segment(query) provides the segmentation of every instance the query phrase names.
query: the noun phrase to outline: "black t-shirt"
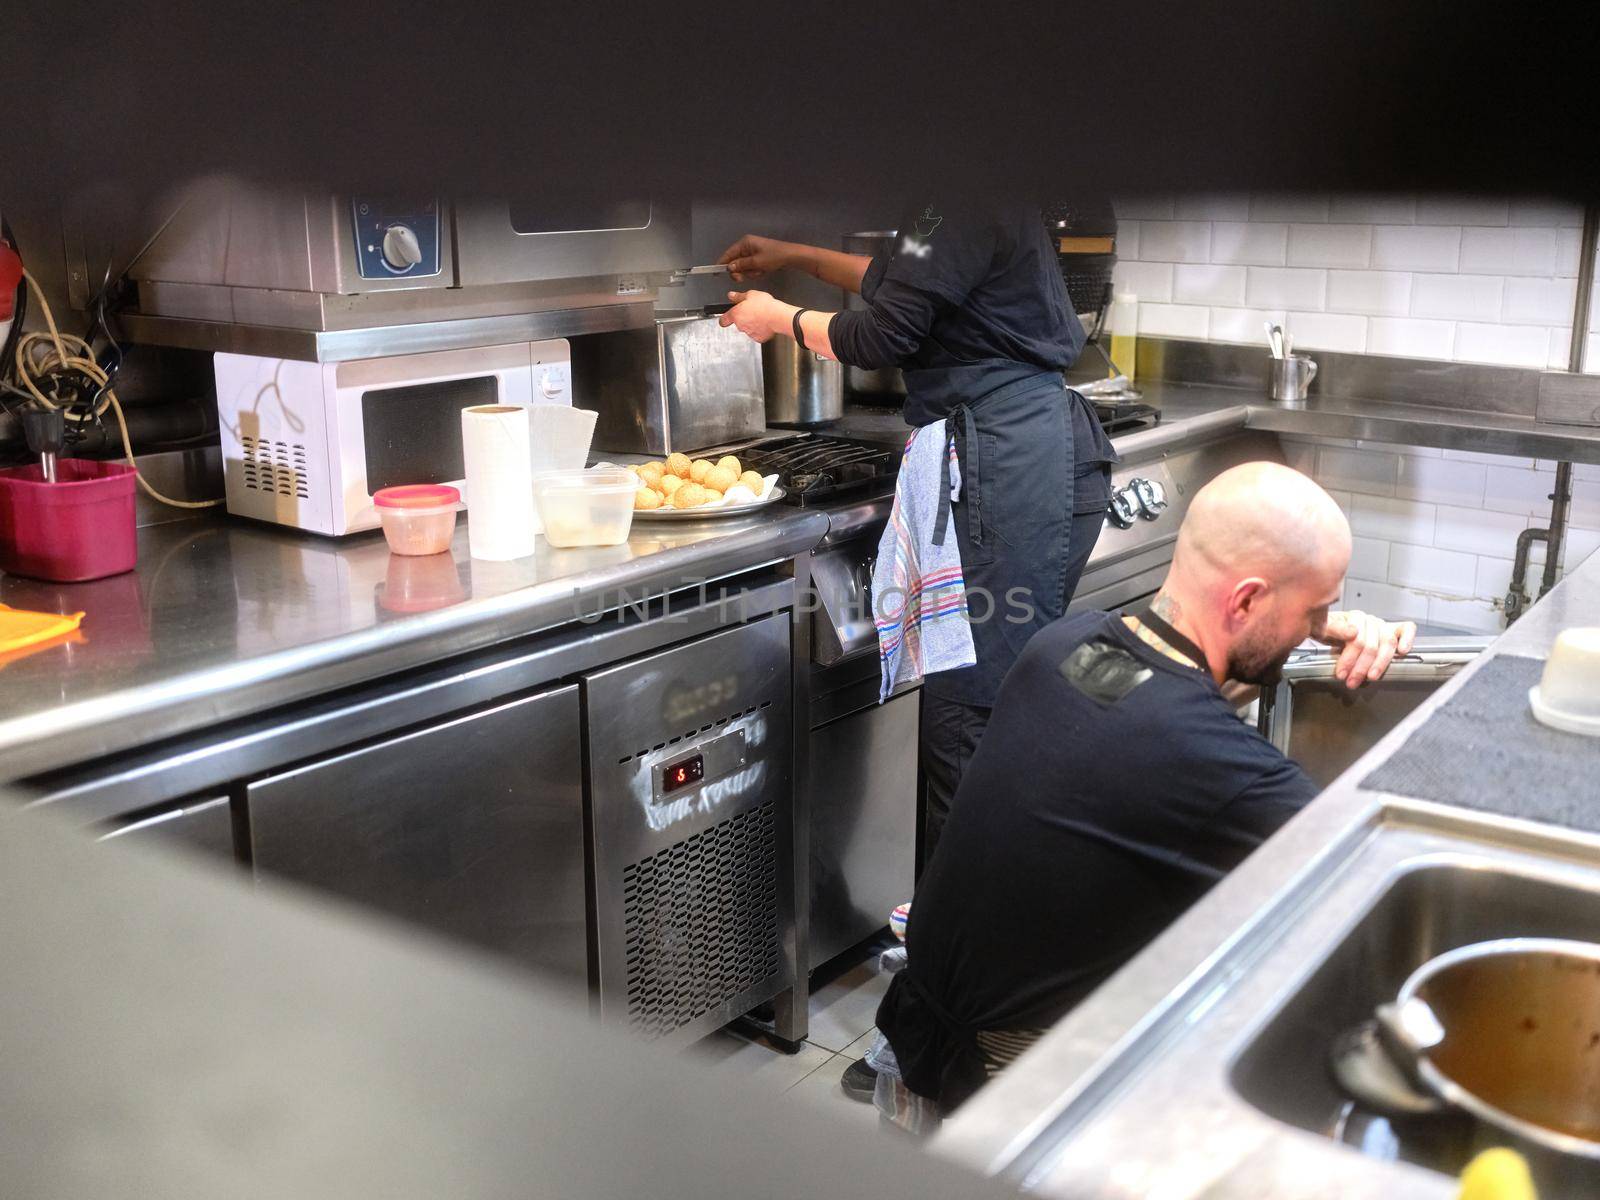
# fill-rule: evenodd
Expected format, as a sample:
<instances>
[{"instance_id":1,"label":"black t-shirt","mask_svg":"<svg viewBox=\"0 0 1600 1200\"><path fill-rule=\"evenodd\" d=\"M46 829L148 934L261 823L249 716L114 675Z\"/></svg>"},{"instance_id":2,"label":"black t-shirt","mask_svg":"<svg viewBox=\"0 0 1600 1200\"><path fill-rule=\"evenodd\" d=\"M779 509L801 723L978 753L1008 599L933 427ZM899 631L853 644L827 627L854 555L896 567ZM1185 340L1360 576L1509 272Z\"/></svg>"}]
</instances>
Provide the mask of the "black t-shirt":
<instances>
[{"instance_id":1,"label":"black t-shirt","mask_svg":"<svg viewBox=\"0 0 1600 1200\"><path fill-rule=\"evenodd\" d=\"M983 1082L982 1068L962 1048L965 1030L1047 1027L1171 923L1318 792L1303 771L1239 718L1208 673L1174 662L1137 638L1116 615L1090 611L1057 621L1032 638L1003 684L984 737L960 785L935 856L916 890L907 937L907 970L896 976L877 1017L911 1089L952 1107Z\"/></svg>"},{"instance_id":2,"label":"black t-shirt","mask_svg":"<svg viewBox=\"0 0 1600 1200\"><path fill-rule=\"evenodd\" d=\"M924 402L914 373L929 368L963 367L985 362L1022 364L1044 370L1069 368L1083 347L1086 335L1069 302L1056 253L1037 205L956 198L945 203L922 204L903 217L893 251L875 256L862 281L861 294L869 308L836 313L828 329L834 354L845 364L868 369L897 366L908 372L907 420L918 426L945 416L948 405Z\"/></svg>"}]
</instances>

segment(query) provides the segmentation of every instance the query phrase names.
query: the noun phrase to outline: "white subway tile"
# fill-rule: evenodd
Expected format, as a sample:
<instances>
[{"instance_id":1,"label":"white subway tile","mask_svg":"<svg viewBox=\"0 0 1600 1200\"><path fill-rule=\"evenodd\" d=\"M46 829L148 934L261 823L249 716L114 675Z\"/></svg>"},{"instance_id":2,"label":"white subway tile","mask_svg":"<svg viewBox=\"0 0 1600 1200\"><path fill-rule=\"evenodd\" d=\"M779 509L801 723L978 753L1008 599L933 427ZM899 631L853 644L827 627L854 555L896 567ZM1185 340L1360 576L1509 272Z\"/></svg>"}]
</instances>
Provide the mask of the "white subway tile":
<instances>
[{"instance_id":1,"label":"white subway tile","mask_svg":"<svg viewBox=\"0 0 1600 1200\"><path fill-rule=\"evenodd\" d=\"M1393 497L1398 469L1398 456L1338 448L1324 447L1319 452L1315 478L1325 488L1344 490L1368 496Z\"/></svg>"},{"instance_id":2,"label":"white subway tile","mask_svg":"<svg viewBox=\"0 0 1600 1200\"><path fill-rule=\"evenodd\" d=\"M1415 221L1420 225L1454 225L1505 226L1509 218L1509 201L1504 198L1465 196L1418 196Z\"/></svg>"},{"instance_id":3,"label":"white subway tile","mask_svg":"<svg viewBox=\"0 0 1600 1200\"><path fill-rule=\"evenodd\" d=\"M1250 194L1250 219L1254 221L1315 222L1328 220L1329 198L1326 194L1306 193L1275 193L1271 194Z\"/></svg>"},{"instance_id":4,"label":"white subway tile","mask_svg":"<svg viewBox=\"0 0 1600 1200\"><path fill-rule=\"evenodd\" d=\"M1418 274L1413 277L1410 313L1413 317L1494 321L1500 316L1505 281L1498 277L1430 274Z\"/></svg>"},{"instance_id":5,"label":"white subway tile","mask_svg":"<svg viewBox=\"0 0 1600 1200\"><path fill-rule=\"evenodd\" d=\"M1268 319L1283 326L1287 318L1286 310L1225 307L1214 307L1211 311L1211 329L1210 336L1212 340L1249 344L1258 344L1266 354L1266 341L1263 326Z\"/></svg>"},{"instance_id":6,"label":"white subway tile","mask_svg":"<svg viewBox=\"0 0 1600 1200\"><path fill-rule=\"evenodd\" d=\"M1247 268L1246 302L1255 307L1318 310L1323 307L1326 288L1326 272L1321 270L1251 266Z\"/></svg>"},{"instance_id":7,"label":"white subway tile","mask_svg":"<svg viewBox=\"0 0 1600 1200\"><path fill-rule=\"evenodd\" d=\"M1600 374L1600 337L1592 333L1585 338L1584 364L1584 373L1588 375Z\"/></svg>"},{"instance_id":8,"label":"white subway tile","mask_svg":"<svg viewBox=\"0 0 1600 1200\"><path fill-rule=\"evenodd\" d=\"M1554 473L1503 467L1489 466L1487 470L1485 508L1503 512L1517 513L1529 517L1548 515L1551 502L1549 497L1554 485Z\"/></svg>"},{"instance_id":9,"label":"white subway tile","mask_svg":"<svg viewBox=\"0 0 1600 1200\"><path fill-rule=\"evenodd\" d=\"M1331 497L1349 519L1353 509L1354 496L1350 492L1327 487L1326 484L1322 484L1326 493Z\"/></svg>"},{"instance_id":10,"label":"white subway tile","mask_svg":"<svg viewBox=\"0 0 1600 1200\"><path fill-rule=\"evenodd\" d=\"M1241 194L1179 195L1176 199L1174 215L1179 219L1247 221L1249 210L1249 195Z\"/></svg>"},{"instance_id":11,"label":"white subway tile","mask_svg":"<svg viewBox=\"0 0 1600 1200\"><path fill-rule=\"evenodd\" d=\"M1556 247L1556 261L1553 273L1562 277L1577 276L1581 254L1581 229L1560 229L1555 231Z\"/></svg>"},{"instance_id":12,"label":"white subway tile","mask_svg":"<svg viewBox=\"0 0 1600 1200\"><path fill-rule=\"evenodd\" d=\"M1556 269L1558 235L1554 228L1504 228L1470 227L1462 231L1460 270L1465 273L1552 275Z\"/></svg>"},{"instance_id":13,"label":"white subway tile","mask_svg":"<svg viewBox=\"0 0 1600 1200\"><path fill-rule=\"evenodd\" d=\"M1358 609L1392 621L1404 620L1425 621L1428 615L1428 598L1416 592L1397 587L1385 582L1346 578L1342 604L1344 609Z\"/></svg>"},{"instance_id":14,"label":"white subway tile","mask_svg":"<svg viewBox=\"0 0 1600 1200\"><path fill-rule=\"evenodd\" d=\"M1217 221L1212 226L1211 260L1216 263L1251 265L1280 266L1285 265L1289 225L1281 223L1252 223Z\"/></svg>"},{"instance_id":15,"label":"white subway tile","mask_svg":"<svg viewBox=\"0 0 1600 1200\"><path fill-rule=\"evenodd\" d=\"M1548 357L1548 331L1542 327L1468 323L1462 322L1457 324L1455 360L1528 367L1543 367Z\"/></svg>"},{"instance_id":16,"label":"white subway tile","mask_svg":"<svg viewBox=\"0 0 1600 1200\"><path fill-rule=\"evenodd\" d=\"M1407 273L1366 270L1331 270L1328 274L1326 306L1330 311L1345 311L1376 315L1407 315L1409 308L1412 276Z\"/></svg>"},{"instance_id":17,"label":"white subway tile","mask_svg":"<svg viewBox=\"0 0 1600 1200\"><path fill-rule=\"evenodd\" d=\"M1207 222L1185 221L1142 221L1140 233L1140 258L1144 261L1173 262L1209 262L1211 225Z\"/></svg>"},{"instance_id":18,"label":"white subway tile","mask_svg":"<svg viewBox=\"0 0 1600 1200\"><path fill-rule=\"evenodd\" d=\"M1361 578L1387 578L1390 543L1383 540L1363 537L1352 537L1352 556L1346 573Z\"/></svg>"},{"instance_id":19,"label":"white subway tile","mask_svg":"<svg viewBox=\"0 0 1600 1200\"><path fill-rule=\"evenodd\" d=\"M1406 357L1448 359L1453 355L1455 327L1453 322L1403 318L1373 317L1369 320L1368 335L1368 353Z\"/></svg>"},{"instance_id":20,"label":"white subway tile","mask_svg":"<svg viewBox=\"0 0 1600 1200\"><path fill-rule=\"evenodd\" d=\"M1563 561L1569 569L1576 568L1593 555L1600 552L1600 528L1592 529L1569 525L1566 536L1566 551L1563 557Z\"/></svg>"},{"instance_id":21,"label":"white subway tile","mask_svg":"<svg viewBox=\"0 0 1600 1200\"><path fill-rule=\"evenodd\" d=\"M1169 195L1148 194L1150 195L1123 197L1113 201L1113 210L1120 224L1124 220L1170 220L1174 212L1174 198Z\"/></svg>"},{"instance_id":22,"label":"white subway tile","mask_svg":"<svg viewBox=\"0 0 1600 1200\"><path fill-rule=\"evenodd\" d=\"M1114 244L1119 261L1138 258L1140 222L1133 220L1125 220L1118 218Z\"/></svg>"},{"instance_id":23,"label":"white subway tile","mask_svg":"<svg viewBox=\"0 0 1600 1200\"><path fill-rule=\"evenodd\" d=\"M1158 336L1203 339L1207 338L1209 330L1209 308L1168 304L1148 304L1141 301L1138 308L1139 333Z\"/></svg>"},{"instance_id":24,"label":"white subway tile","mask_svg":"<svg viewBox=\"0 0 1600 1200\"><path fill-rule=\"evenodd\" d=\"M1477 559L1478 564L1473 595L1491 599L1504 597L1509 591L1514 560L1509 557L1481 556Z\"/></svg>"},{"instance_id":25,"label":"white subway tile","mask_svg":"<svg viewBox=\"0 0 1600 1200\"><path fill-rule=\"evenodd\" d=\"M1595 480L1600 481L1600 464L1575 463L1573 467L1573 474L1576 479L1583 480Z\"/></svg>"},{"instance_id":26,"label":"white subway tile","mask_svg":"<svg viewBox=\"0 0 1600 1200\"><path fill-rule=\"evenodd\" d=\"M1356 268L1367 268L1371 256L1372 229L1371 225L1339 224L1292 224L1290 228L1287 261L1289 266Z\"/></svg>"},{"instance_id":27,"label":"white subway tile","mask_svg":"<svg viewBox=\"0 0 1600 1200\"><path fill-rule=\"evenodd\" d=\"M1293 339L1293 348L1296 352L1306 350L1326 350L1338 352L1363 353L1367 347L1367 317L1355 315L1290 311L1285 329Z\"/></svg>"},{"instance_id":28,"label":"white subway tile","mask_svg":"<svg viewBox=\"0 0 1600 1200\"><path fill-rule=\"evenodd\" d=\"M1564 370L1568 368L1570 360L1571 338L1571 328L1552 328L1549 333L1549 354L1546 365L1549 369Z\"/></svg>"},{"instance_id":29,"label":"white subway tile","mask_svg":"<svg viewBox=\"0 0 1600 1200\"><path fill-rule=\"evenodd\" d=\"M1438 549L1434 547L1396 543L1391 546L1388 580L1395 585L1439 591L1462 597L1474 595L1478 559L1476 555Z\"/></svg>"},{"instance_id":30,"label":"white subway tile","mask_svg":"<svg viewBox=\"0 0 1600 1200\"><path fill-rule=\"evenodd\" d=\"M1509 322L1535 324L1550 326L1570 325L1575 305L1576 291L1576 279L1564 279L1512 277L1505 280L1502 314L1502 319Z\"/></svg>"},{"instance_id":31,"label":"white subway tile","mask_svg":"<svg viewBox=\"0 0 1600 1200\"><path fill-rule=\"evenodd\" d=\"M1172 298L1177 302L1224 306L1241 306L1245 299L1245 267L1204 264L1179 264L1174 269Z\"/></svg>"},{"instance_id":32,"label":"white subway tile","mask_svg":"<svg viewBox=\"0 0 1600 1200\"><path fill-rule=\"evenodd\" d=\"M1428 599L1427 621L1430 626L1460 629L1475 633L1499 633L1504 627L1504 616L1491 600L1478 598L1468 599L1455 599L1435 596Z\"/></svg>"},{"instance_id":33,"label":"white subway tile","mask_svg":"<svg viewBox=\"0 0 1600 1200\"><path fill-rule=\"evenodd\" d=\"M1509 223L1514 226L1581 226L1583 209L1581 205L1547 197L1524 197L1511 197L1509 204Z\"/></svg>"},{"instance_id":34,"label":"white subway tile","mask_svg":"<svg viewBox=\"0 0 1600 1200\"><path fill-rule=\"evenodd\" d=\"M1432 545L1436 521L1435 506L1414 501L1397 499L1388 496L1352 494L1349 515L1353 534L1418 545Z\"/></svg>"},{"instance_id":35,"label":"white subway tile","mask_svg":"<svg viewBox=\"0 0 1600 1200\"><path fill-rule=\"evenodd\" d=\"M1587 527L1600 527L1600 481L1575 476L1572 487L1572 500L1568 517L1573 523Z\"/></svg>"},{"instance_id":36,"label":"white subway tile","mask_svg":"<svg viewBox=\"0 0 1600 1200\"><path fill-rule=\"evenodd\" d=\"M1331 199L1330 217L1332 221L1392 225L1413 223L1415 219L1415 198L1404 195L1370 194L1335 194Z\"/></svg>"},{"instance_id":37,"label":"white subway tile","mask_svg":"<svg viewBox=\"0 0 1600 1200\"><path fill-rule=\"evenodd\" d=\"M1534 469L1535 459L1525 457L1446 449L1443 453L1443 457L1462 461L1479 462L1504 468L1522 468L1530 471Z\"/></svg>"},{"instance_id":38,"label":"white subway tile","mask_svg":"<svg viewBox=\"0 0 1600 1200\"><path fill-rule=\"evenodd\" d=\"M1425 500L1434 503L1478 507L1483 502L1487 467L1483 465L1440 458L1435 459L1400 456L1394 495L1402 499Z\"/></svg>"},{"instance_id":39,"label":"white subway tile","mask_svg":"<svg viewBox=\"0 0 1600 1200\"><path fill-rule=\"evenodd\" d=\"M1141 262L1119 259L1114 268L1114 292L1134 294L1142 302L1166 302L1172 299L1174 266L1169 263Z\"/></svg>"},{"instance_id":40,"label":"white subway tile","mask_svg":"<svg viewBox=\"0 0 1600 1200\"><path fill-rule=\"evenodd\" d=\"M1458 270L1461 238L1461 230L1457 227L1381 225L1374 227L1371 264L1374 268L1387 269L1453 272Z\"/></svg>"},{"instance_id":41,"label":"white subway tile","mask_svg":"<svg viewBox=\"0 0 1600 1200\"><path fill-rule=\"evenodd\" d=\"M1487 510L1480 507L1459 507L1449 504L1438 504L1436 510L1436 523L1432 544L1440 548L1492 556L1501 555L1509 557L1514 554L1517 537L1526 526L1527 518L1521 515ZM1454 465L1472 466L1450 460L1443 460Z\"/></svg>"}]
</instances>

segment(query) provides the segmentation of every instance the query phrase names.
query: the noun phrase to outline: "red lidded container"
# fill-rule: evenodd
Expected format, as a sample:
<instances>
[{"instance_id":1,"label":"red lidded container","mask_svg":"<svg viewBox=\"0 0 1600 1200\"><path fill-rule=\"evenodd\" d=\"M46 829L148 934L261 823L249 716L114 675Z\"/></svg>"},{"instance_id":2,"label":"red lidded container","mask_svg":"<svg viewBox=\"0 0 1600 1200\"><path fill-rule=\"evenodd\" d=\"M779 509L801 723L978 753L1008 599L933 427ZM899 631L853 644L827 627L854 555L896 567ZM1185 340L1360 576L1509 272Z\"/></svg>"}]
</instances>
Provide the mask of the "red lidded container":
<instances>
[{"instance_id":1,"label":"red lidded container","mask_svg":"<svg viewBox=\"0 0 1600 1200\"><path fill-rule=\"evenodd\" d=\"M137 561L134 469L128 464L61 458L56 463L57 482L45 483L41 467L34 465L0 470L0 571L54 582L80 582L132 571Z\"/></svg>"}]
</instances>

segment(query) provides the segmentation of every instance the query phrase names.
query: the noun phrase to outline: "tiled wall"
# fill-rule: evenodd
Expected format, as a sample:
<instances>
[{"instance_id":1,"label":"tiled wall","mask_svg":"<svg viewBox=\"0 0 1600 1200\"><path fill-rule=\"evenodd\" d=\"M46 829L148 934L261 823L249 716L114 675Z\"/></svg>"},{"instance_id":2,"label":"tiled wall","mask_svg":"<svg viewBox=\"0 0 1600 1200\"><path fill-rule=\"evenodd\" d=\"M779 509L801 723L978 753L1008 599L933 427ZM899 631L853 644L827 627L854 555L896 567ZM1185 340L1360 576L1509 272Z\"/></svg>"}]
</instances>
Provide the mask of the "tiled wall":
<instances>
[{"instance_id":1,"label":"tiled wall","mask_svg":"<svg viewBox=\"0 0 1600 1200\"><path fill-rule=\"evenodd\" d=\"M1508 590L1517 536L1525 527L1547 525L1555 465L1548 461L1375 443L1284 438L1289 463L1319 480L1341 505L1350 521L1354 542L1343 604L1387 617L1495 633L1505 626L1500 607ZM1600 466L1574 466L1573 499L1562 565L1575 565L1600 549ZM1530 594L1536 598L1544 560L1543 545L1534 546L1528 579Z\"/></svg>"},{"instance_id":2,"label":"tiled wall","mask_svg":"<svg viewBox=\"0 0 1600 1200\"><path fill-rule=\"evenodd\" d=\"M1297 347L1539 367L1567 367L1583 213L1579 206L1532 198L1251 194L1228 196L1135 197L1118 200L1118 290L1138 295L1140 332L1162 336L1263 343L1262 325L1269 317L1285 325ZM1590 337L1589 368L1600 371L1600 337ZM1600 333L1600 310L1595 310L1590 333Z\"/></svg>"},{"instance_id":3,"label":"tiled wall","mask_svg":"<svg viewBox=\"0 0 1600 1200\"><path fill-rule=\"evenodd\" d=\"M1324 195L1142 196L1118 201L1117 290L1138 294L1140 334L1265 345L1262 323L1269 318L1283 323L1300 351L1326 350L1566 369L1583 221L1581 207L1531 198ZM1499 631L1518 532L1548 523L1554 462L1370 443L1284 440L1291 464L1318 479L1346 509L1355 539L1344 604L1388 616L1486 632ZM1574 496L1563 566L1600 551L1600 467L1579 465L1574 471ZM1586 369L1600 373L1600 315L1591 316ZM1545 555L1537 545L1529 581L1535 597Z\"/></svg>"}]
</instances>

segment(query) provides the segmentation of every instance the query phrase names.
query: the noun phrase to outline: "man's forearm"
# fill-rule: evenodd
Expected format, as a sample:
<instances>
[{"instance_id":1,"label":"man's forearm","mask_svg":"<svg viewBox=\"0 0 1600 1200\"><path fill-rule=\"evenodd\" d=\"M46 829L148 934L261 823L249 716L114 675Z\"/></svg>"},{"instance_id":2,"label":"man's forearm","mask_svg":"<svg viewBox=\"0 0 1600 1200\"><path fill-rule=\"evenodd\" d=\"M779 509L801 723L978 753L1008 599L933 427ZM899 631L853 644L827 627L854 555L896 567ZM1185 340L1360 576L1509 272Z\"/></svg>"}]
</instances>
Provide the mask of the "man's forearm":
<instances>
[{"instance_id":1,"label":"man's forearm","mask_svg":"<svg viewBox=\"0 0 1600 1200\"><path fill-rule=\"evenodd\" d=\"M794 265L825 283L859 295L863 276L872 260L869 256L855 255L808 245L795 245Z\"/></svg>"}]
</instances>

